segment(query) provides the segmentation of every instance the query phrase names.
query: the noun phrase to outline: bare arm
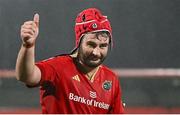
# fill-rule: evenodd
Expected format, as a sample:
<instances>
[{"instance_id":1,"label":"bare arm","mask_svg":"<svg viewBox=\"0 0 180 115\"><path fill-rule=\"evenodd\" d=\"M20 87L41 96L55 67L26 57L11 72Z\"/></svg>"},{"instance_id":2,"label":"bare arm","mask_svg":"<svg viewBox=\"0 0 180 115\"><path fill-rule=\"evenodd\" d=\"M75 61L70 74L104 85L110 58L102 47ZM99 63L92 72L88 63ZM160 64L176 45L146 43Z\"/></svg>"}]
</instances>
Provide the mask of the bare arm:
<instances>
[{"instance_id":1,"label":"bare arm","mask_svg":"<svg viewBox=\"0 0 180 115\"><path fill-rule=\"evenodd\" d=\"M21 27L21 29L20 33L22 41L22 45L19 52L17 59L16 66L16 76L17 80L19 80L27 84L28 85L35 85L40 81L41 77L41 73L39 69L35 64L35 42L39 32L39 15L37 14L34 15L34 20L32 21L28 21L24 23Z\"/></svg>"}]
</instances>

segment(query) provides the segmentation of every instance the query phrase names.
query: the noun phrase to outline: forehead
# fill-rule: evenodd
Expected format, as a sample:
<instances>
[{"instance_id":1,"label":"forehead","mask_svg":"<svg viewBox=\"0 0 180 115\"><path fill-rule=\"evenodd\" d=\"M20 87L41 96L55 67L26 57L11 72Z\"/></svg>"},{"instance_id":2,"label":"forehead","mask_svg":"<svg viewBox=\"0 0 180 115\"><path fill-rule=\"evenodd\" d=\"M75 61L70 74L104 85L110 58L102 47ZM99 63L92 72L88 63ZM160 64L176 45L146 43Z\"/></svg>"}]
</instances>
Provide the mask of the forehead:
<instances>
[{"instance_id":1,"label":"forehead","mask_svg":"<svg viewBox=\"0 0 180 115\"><path fill-rule=\"evenodd\" d=\"M105 43L109 43L110 39L110 38L107 33L101 32L93 32L89 33L86 33L84 36L83 41L87 41L85 42L90 41L95 41Z\"/></svg>"}]
</instances>

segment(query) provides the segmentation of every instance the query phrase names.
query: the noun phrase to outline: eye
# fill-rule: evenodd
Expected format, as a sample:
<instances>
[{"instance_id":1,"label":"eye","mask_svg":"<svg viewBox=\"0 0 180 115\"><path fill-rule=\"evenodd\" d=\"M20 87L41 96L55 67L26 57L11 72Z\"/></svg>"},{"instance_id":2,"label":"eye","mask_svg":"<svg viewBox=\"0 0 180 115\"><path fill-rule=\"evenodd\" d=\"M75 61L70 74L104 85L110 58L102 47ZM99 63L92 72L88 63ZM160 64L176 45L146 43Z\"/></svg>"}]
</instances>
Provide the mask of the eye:
<instances>
[{"instance_id":1,"label":"eye","mask_svg":"<svg viewBox=\"0 0 180 115\"><path fill-rule=\"evenodd\" d=\"M88 41L87 46L91 48L95 48L97 45L93 42L89 42Z\"/></svg>"},{"instance_id":2,"label":"eye","mask_svg":"<svg viewBox=\"0 0 180 115\"><path fill-rule=\"evenodd\" d=\"M108 44L102 44L101 43L100 48L104 48L108 47Z\"/></svg>"}]
</instances>

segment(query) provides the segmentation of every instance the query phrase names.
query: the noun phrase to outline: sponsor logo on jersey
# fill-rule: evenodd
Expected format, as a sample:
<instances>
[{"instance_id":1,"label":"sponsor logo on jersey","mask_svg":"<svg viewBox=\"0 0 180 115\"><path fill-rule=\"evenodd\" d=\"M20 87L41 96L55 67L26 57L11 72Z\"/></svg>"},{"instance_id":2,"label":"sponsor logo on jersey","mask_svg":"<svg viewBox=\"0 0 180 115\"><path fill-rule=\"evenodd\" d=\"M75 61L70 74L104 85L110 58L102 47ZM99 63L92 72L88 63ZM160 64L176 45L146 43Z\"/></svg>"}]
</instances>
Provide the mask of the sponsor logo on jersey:
<instances>
[{"instance_id":1,"label":"sponsor logo on jersey","mask_svg":"<svg viewBox=\"0 0 180 115\"><path fill-rule=\"evenodd\" d=\"M90 97L92 98L96 98L96 92L90 91Z\"/></svg>"},{"instance_id":2,"label":"sponsor logo on jersey","mask_svg":"<svg viewBox=\"0 0 180 115\"><path fill-rule=\"evenodd\" d=\"M84 104L85 104L89 106L93 106L99 108L108 110L110 105L104 102L102 102L92 99L87 99L84 97L79 96L74 94L75 93L69 93L69 100L70 100Z\"/></svg>"},{"instance_id":3,"label":"sponsor logo on jersey","mask_svg":"<svg viewBox=\"0 0 180 115\"><path fill-rule=\"evenodd\" d=\"M106 80L103 84L102 86L104 90L110 90L112 86L112 81L108 81Z\"/></svg>"},{"instance_id":4,"label":"sponsor logo on jersey","mask_svg":"<svg viewBox=\"0 0 180 115\"><path fill-rule=\"evenodd\" d=\"M77 81L80 82L80 79L78 75L76 75L72 77L72 79Z\"/></svg>"}]
</instances>

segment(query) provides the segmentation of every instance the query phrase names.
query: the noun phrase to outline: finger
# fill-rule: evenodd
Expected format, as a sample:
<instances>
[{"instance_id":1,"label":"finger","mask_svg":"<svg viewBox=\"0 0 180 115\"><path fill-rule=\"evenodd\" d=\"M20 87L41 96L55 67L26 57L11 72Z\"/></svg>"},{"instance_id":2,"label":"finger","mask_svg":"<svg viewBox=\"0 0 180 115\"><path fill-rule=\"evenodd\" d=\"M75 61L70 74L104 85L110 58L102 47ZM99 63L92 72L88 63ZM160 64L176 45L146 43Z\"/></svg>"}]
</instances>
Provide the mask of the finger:
<instances>
[{"instance_id":1,"label":"finger","mask_svg":"<svg viewBox=\"0 0 180 115\"><path fill-rule=\"evenodd\" d=\"M24 25L33 25L34 21L28 21L24 22L23 26Z\"/></svg>"},{"instance_id":2,"label":"finger","mask_svg":"<svg viewBox=\"0 0 180 115\"><path fill-rule=\"evenodd\" d=\"M33 38L33 35L32 35L28 33L23 33L24 34L21 34L22 39L23 37L23 41L27 41L28 39Z\"/></svg>"},{"instance_id":3,"label":"finger","mask_svg":"<svg viewBox=\"0 0 180 115\"><path fill-rule=\"evenodd\" d=\"M35 33L33 30L29 29L23 29L22 28L21 33L28 33L32 35L36 34Z\"/></svg>"},{"instance_id":4,"label":"finger","mask_svg":"<svg viewBox=\"0 0 180 115\"><path fill-rule=\"evenodd\" d=\"M34 26L32 25L23 25L21 28L21 30L26 29L24 30L29 30L27 29L31 30L35 32L36 31L35 24Z\"/></svg>"},{"instance_id":5,"label":"finger","mask_svg":"<svg viewBox=\"0 0 180 115\"><path fill-rule=\"evenodd\" d=\"M29 32L22 32L21 34L22 36L26 36L27 38L27 36L32 37L34 37L32 36L34 35Z\"/></svg>"},{"instance_id":6,"label":"finger","mask_svg":"<svg viewBox=\"0 0 180 115\"><path fill-rule=\"evenodd\" d=\"M39 27L39 14L37 12L34 16L33 22L34 21L37 27Z\"/></svg>"}]
</instances>

